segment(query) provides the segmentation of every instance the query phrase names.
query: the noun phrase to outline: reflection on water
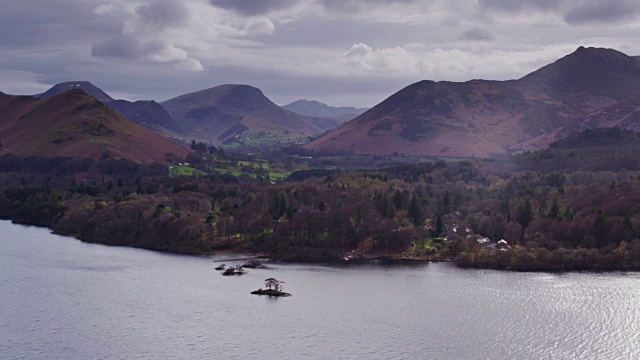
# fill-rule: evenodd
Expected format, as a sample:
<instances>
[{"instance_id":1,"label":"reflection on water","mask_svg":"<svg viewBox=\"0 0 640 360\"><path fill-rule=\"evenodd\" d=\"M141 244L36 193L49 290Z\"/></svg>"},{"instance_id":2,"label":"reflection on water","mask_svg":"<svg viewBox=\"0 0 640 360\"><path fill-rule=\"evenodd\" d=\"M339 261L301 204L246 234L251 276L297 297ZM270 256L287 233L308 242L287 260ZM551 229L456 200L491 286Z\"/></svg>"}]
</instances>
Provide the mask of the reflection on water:
<instances>
[{"instance_id":1,"label":"reflection on water","mask_svg":"<svg viewBox=\"0 0 640 360\"><path fill-rule=\"evenodd\" d=\"M0 358L53 359L86 358L119 359L146 358L241 359L410 359L433 358L441 359L640 358L640 275L633 273L524 274L481 270L460 270L448 264L403 263L399 264L378 263L332 266L274 263L267 269L249 269L245 276L221 277L211 258L170 255L135 249L99 246L49 234L46 229L31 228L0 221ZM286 281L286 291L294 295L288 298L273 298L250 295L269 276Z\"/></svg>"}]
</instances>

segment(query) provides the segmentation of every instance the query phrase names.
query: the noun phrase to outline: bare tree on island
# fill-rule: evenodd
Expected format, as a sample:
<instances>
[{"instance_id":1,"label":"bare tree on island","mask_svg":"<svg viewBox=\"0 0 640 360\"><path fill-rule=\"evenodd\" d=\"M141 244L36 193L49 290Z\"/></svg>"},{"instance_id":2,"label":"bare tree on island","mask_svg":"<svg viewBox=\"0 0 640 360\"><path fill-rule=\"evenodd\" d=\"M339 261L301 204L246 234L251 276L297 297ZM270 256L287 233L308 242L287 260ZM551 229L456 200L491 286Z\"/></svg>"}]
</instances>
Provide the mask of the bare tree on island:
<instances>
[{"instance_id":1,"label":"bare tree on island","mask_svg":"<svg viewBox=\"0 0 640 360\"><path fill-rule=\"evenodd\" d=\"M284 281L280 281L274 278L269 278L265 280L265 286L270 290L279 291L283 291L284 289Z\"/></svg>"}]
</instances>

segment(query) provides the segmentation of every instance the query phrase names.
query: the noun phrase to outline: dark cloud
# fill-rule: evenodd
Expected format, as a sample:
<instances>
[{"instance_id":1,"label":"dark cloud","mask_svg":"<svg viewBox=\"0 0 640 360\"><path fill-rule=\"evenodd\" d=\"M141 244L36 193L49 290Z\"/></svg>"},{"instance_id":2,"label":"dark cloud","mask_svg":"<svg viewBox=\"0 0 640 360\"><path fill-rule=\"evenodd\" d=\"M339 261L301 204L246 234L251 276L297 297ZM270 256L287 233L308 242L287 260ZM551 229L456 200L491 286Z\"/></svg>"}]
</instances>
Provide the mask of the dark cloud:
<instances>
[{"instance_id":1,"label":"dark cloud","mask_svg":"<svg viewBox=\"0 0 640 360\"><path fill-rule=\"evenodd\" d=\"M408 4L415 3L419 0L317 0L317 2L323 5L326 9L336 11L354 11L358 10L367 9L373 6L380 5L384 5L397 3L401 3Z\"/></svg>"},{"instance_id":2,"label":"dark cloud","mask_svg":"<svg viewBox=\"0 0 640 360\"><path fill-rule=\"evenodd\" d=\"M460 39L467 41L491 41L495 38L492 33L485 29L479 28L470 28L461 34Z\"/></svg>"},{"instance_id":3,"label":"dark cloud","mask_svg":"<svg viewBox=\"0 0 640 360\"><path fill-rule=\"evenodd\" d=\"M108 17L96 18L93 13L95 5L82 0L57 1L49 6L43 7L42 1L35 0L3 1L0 13L0 48L8 46L19 48L52 44L63 45L61 44L98 36L112 31L121 29L123 23Z\"/></svg>"},{"instance_id":4,"label":"dark cloud","mask_svg":"<svg viewBox=\"0 0 640 360\"><path fill-rule=\"evenodd\" d=\"M563 18L565 22L571 25L578 25L590 23L613 23L618 22L636 17L640 14L640 1L636 0L579 0L575 1L569 0L479 0L481 10L508 13L522 13L533 10L555 13Z\"/></svg>"},{"instance_id":5,"label":"dark cloud","mask_svg":"<svg viewBox=\"0 0 640 360\"><path fill-rule=\"evenodd\" d=\"M216 7L232 10L242 15L250 16L266 14L272 11L285 9L297 4L299 0L209 0L210 4Z\"/></svg>"},{"instance_id":6,"label":"dark cloud","mask_svg":"<svg viewBox=\"0 0 640 360\"><path fill-rule=\"evenodd\" d=\"M132 60L146 60L160 62L182 61L186 59L186 55L183 50L175 48L171 44L161 40L157 40L144 41L132 34L120 34L92 46L91 52L92 56L102 58L122 58Z\"/></svg>"},{"instance_id":7,"label":"dark cloud","mask_svg":"<svg viewBox=\"0 0 640 360\"><path fill-rule=\"evenodd\" d=\"M637 16L640 12L640 3L636 0L597 1L593 0L583 1L568 11L564 17L566 22L570 24L581 24L599 22L603 23L608 22L615 22L628 19Z\"/></svg>"},{"instance_id":8,"label":"dark cloud","mask_svg":"<svg viewBox=\"0 0 640 360\"><path fill-rule=\"evenodd\" d=\"M0 91L23 89L22 78L50 85L65 80L87 80L129 99L150 98L161 100L182 93L226 83L246 83L256 86L282 104L298 97L315 98L336 104L370 106L407 84L424 78L462 80L472 71L474 77L512 78L565 54L586 41L585 45L615 47L629 54L639 54L634 26L620 26L619 22L629 20L640 13L640 0L347 0L15 0L2 2L0 17L0 70L3 74ZM340 56L356 44L367 43L375 66L398 66L412 69L393 77L373 72L362 75L361 68ZM415 71L411 64L421 56L432 59L434 69ZM268 15L255 19L245 19L216 11L213 6L233 11L240 16ZM497 20L517 14L517 21L489 21L492 14L501 14ZM499 35L499 40L480 46L473 41L488 41ZM368 48L360 46L351 51L368 53ZM162 31L183 26L190 31ZM499 53L494 57L482 55L493 50ZM476 7L467 5L480 3L482 15ZM268 31L275 22L279 31ZM186 68L196 70L205 68L204 72L180 70ZM140 4L131 11L131 3ZM277 17L270 17L272 12L279 12ZM270 35L256 37L256 33Z\"/></svg>"},{"instance_id":9,"label":"dark cloud","mask_svg":"<svg viewBox=\"0 0 640 360\"><path fill-rule=\"evenodd\" d=\"M326 19L312 17L304 20L282 26L278 30L277 36L268 37L262 40L266 45L291 46L307 46L311 44L323 47L345 49L356 43L360 42L364 39L375 39L371 43L379 47L393 47L398 45L398 39L401 38L403 43L416 43L435 40L430 38L433 34L429 32L425 33L423 24L407 24L386 22L378 23L374 27L365 22L359 22L343 17L337 17Z\"/></svg>"},{"instance_id":10,"label":"dark cloud","mask_svg":"<svg viewBox=\"0 0 640 360\"><path fill-rule=\"evenodd\" d=\"M173 0L159 0L146 4L140 5L136 7L135 12L141 22L154 28L159 30L172 27L180 27L188 24L190 17L189 10L180 2Z\"/></svg>"},{"instance_id":11,"label":"dark cloud","mask_svg":"<svg viewBox=\"0 0 640 360\"><path fill-rule=\"evenodd\" d=\"M301 2L301 0L209 0L209 3L216 7L232 10L244 16L262 15L270 12L289 8ZM396 3L407 4L419 2L421 0L314 0L314 2L321 5L329 11L344 12L356 11L369 9L373 6L387 5Z\"/></svg>"},{"instance_id":12,"label":"dark cloud","mask_svg":"<svg viewBox=\"0 0 640 360\"><path fill-rule=\"evenodd\" d=\"M560 9L562 6L562 0L480 0L480 5L482 9L513 13L520 12L531 9L549 11Z\"/></svg>"},{"instance_id":13,"label":"dark cloud","mask_svg":"<svg viewBox=\"0 0 640 360\"><path fill-rule=\"evenodd\" d=\"M139 59L142 54L141 48L142 46L141 42L132 35L123 35L115 36L92 46L91 52L92 56L103 58L116 57L131 59Z\"/></svg>"}]
</instances>

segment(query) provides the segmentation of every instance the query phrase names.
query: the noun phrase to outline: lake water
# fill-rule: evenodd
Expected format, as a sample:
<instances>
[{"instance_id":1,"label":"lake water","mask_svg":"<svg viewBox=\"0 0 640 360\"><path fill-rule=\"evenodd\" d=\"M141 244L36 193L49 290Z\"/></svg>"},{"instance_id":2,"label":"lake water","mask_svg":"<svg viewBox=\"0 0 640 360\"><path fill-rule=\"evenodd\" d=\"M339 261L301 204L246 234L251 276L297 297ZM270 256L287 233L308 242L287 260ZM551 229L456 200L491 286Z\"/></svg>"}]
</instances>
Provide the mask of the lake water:
<instances>
[{"instance_id":1,"label":"lake water","mask_svg":"<svg viewBox=\"0 0 640 360\"><path fill-rule=\"evenodd\" d=\"M87 244L71 238L52 235L47 229L19 226L2 220L0 224L0 358L7 359L450 359L640 359L640 275L635 273L574 274L514 273L483 270L461 270L449 264L417 264L329 266L272 263L269 269L248 270L246 276L224 277L214 269L213 258L180 256L135 249ZM263 286L263 279L273 277L286 281L286 290L294 295L288 298L272 298L250 295L250 291Z\"/></svg>"}]
</instances>

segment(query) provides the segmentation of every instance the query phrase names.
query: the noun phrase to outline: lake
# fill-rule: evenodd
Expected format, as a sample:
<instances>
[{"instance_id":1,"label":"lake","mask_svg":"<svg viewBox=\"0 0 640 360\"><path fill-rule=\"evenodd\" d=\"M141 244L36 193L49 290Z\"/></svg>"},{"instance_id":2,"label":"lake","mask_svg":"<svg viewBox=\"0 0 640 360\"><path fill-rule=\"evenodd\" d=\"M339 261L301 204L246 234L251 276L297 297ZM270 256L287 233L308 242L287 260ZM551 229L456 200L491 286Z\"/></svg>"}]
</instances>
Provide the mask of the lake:
<instances>
[{"instance_id":1,"label":"lake","mask_svg":"<svg viewBox=\"0 0 640 360\"><path fill-rule=\"evenodd\" d=\"M390 264L376 263L336 266L271 263L268 269L249 269L244 276L226 277L214 270L216 257L188 257L127 248L83 243L74 239L50 234L48 229L21 226L0 220L0 359L13 359L431 359L640 359L640 275L636 273L515 273L484 270L463 270L446 263ZM270 276L284 281L291 298L273 298L251 295Z\"/></svg>"}]
</instances>

